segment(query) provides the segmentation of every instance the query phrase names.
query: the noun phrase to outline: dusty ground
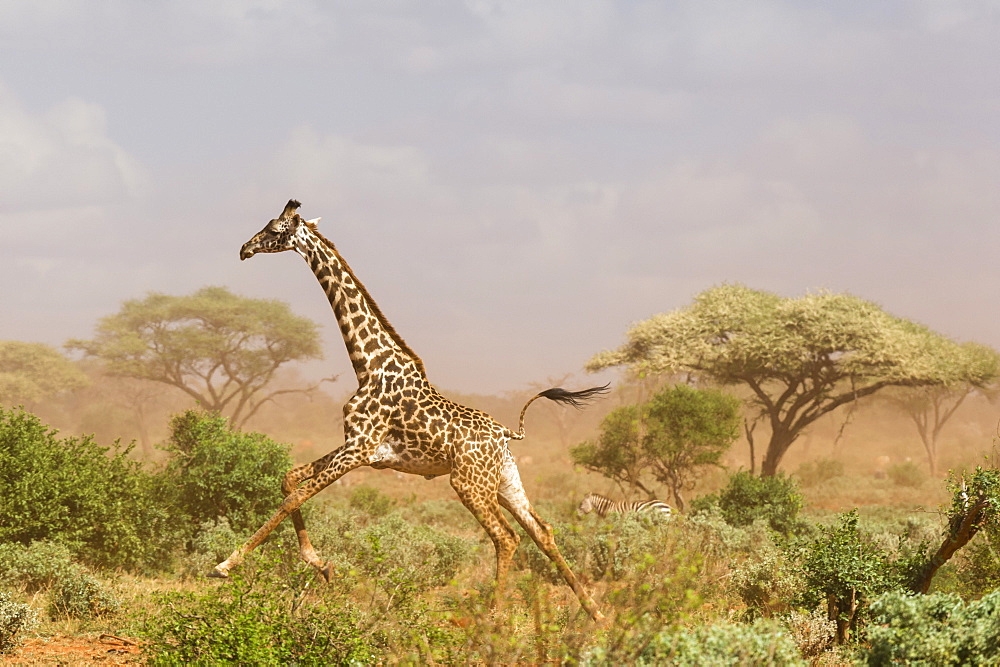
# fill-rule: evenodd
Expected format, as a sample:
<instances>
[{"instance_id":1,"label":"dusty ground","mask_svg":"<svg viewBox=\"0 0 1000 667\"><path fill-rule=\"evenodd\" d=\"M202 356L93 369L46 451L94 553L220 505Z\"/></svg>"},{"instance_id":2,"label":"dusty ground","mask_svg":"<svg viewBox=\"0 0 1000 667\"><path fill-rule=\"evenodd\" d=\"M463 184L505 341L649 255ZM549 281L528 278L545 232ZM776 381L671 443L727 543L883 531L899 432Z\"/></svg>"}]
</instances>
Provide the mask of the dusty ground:
<instances>
[{"instance_id":1,"label":"dusty ground","mask_svg":"<svg viewBox=\"0 0 1000 667\"><path fill-rule=\"evenodd\" d=\"M142 664L141 646L136 639L103 634L72 636L59 634L49 637L28 639L15 654L3 656L2 663L10 665L42 665L121 664Z\"/></svg>"}]
</instances>

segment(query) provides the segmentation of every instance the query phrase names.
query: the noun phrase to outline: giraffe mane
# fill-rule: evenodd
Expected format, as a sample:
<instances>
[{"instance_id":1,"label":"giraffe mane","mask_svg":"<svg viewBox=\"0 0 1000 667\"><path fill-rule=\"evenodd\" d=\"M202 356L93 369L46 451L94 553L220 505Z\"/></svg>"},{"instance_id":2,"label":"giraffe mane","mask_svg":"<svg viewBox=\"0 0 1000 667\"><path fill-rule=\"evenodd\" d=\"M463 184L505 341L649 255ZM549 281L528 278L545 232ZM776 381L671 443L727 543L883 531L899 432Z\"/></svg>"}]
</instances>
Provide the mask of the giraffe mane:
<instances>
[{"instance_id":1,"label":"giraffe mane","mask_svg":"<svg viewBox=\"0 0 1000 667\"><path fill-rule=\"evenodd\" d=\"M372 297L365 286L358 278L348 263L339 252L333 242L318 232L316 221L304 221L313 233L335 253L346 271L352 279L378 320L390 336L403 351L409 355L416 364L421 373L426 376L426 371L423 361L405 341L387 319L376 302Z\"/></svg>"}]
</instances>

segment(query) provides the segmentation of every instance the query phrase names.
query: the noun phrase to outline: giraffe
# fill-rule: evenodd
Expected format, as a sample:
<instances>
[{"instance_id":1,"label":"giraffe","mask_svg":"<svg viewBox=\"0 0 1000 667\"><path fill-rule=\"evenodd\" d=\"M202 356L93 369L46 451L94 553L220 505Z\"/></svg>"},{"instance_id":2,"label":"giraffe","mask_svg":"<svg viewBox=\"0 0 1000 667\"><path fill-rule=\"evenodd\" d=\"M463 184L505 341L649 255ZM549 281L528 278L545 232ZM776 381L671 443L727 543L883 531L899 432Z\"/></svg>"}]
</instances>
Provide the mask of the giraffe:
<instances>
[{"instance_id":1,"label":"giraffe","mask_svg":"<svg viewBox=\"0 0 1000 667\"><path fill-rule=\"evenodd\" d=\"M578 407L607 390L607 385L573 392L555 388L538 393L523 405L516 433L481 411L460 405L442 396L427 378L423 362L395 330L331 241L317 232L318 219L305 221L296 213L301 204L290 199L279 217L272 220L240 249L241 261L259 253L296 252L307 262L326 293L343 336L359 387L343 407L345 444L312 463L297 466L287 473L282 484L284 499L275 514L208 576L224 578L287 517L291 516L298 538L300 556L329 581L332 567L321 560L310 542L299 508L307 500L352 469L363 466L421 475L428 479L447 474L460 500L487 532L495 546L496 572L493 607L501 607L507 574L520 538L500 509L505 508L553 563L594 621L604 619L596 603L579 582L556 547L551 527L535 512L526 495L508 442L525 438L524 421L526 410L539 397Z\"/></svg>"}]
</instances>

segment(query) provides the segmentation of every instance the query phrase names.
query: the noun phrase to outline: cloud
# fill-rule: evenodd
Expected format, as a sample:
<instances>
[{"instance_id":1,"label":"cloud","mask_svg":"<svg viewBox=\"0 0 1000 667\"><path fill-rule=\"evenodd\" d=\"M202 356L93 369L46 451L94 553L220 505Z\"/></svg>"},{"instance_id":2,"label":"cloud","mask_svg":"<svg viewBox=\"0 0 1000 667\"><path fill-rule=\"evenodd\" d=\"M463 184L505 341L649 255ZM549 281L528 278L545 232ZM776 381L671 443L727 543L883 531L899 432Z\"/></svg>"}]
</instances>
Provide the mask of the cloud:
<instances>
[{"instance_id":1,"label":"cloud","mask_svg":"<svg viewBox=\"0 0 1000 667\"><path fill-rule=\"evenodd\" d=\"M111 203L141 193L148 179L140 164L108 136L104 111L99 105L76 98L67 98L40 115L29 114L9 91L0 88L0 188L4 192L3 215L19 214L28 211L77 208Z\"/></svg>"}]
</instances>

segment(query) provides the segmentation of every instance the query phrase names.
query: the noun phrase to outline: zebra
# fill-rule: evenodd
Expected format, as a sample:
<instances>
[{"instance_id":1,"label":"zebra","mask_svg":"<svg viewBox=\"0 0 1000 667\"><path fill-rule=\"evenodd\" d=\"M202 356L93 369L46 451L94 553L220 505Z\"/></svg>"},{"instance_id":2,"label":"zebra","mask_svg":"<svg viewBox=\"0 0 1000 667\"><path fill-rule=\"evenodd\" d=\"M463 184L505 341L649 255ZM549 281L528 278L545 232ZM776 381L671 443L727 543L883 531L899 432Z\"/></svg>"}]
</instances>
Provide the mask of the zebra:
<instances>
[{"instance_id":1,"label":"zebra","mask_svg":"<svg viewBox=\"0 0 1000 667\"><path fill-rule=\"evenodd\" d=\"M626 513L631 512L647 514L664 518L669 518L672 513L671 507L666 503L660 500L638 501L614 501L607 497L596 493L590 493L585 496L578 509L578 514L587 514L594 510L603 518L609 513Z\"/></svg>"}]
</instances>

